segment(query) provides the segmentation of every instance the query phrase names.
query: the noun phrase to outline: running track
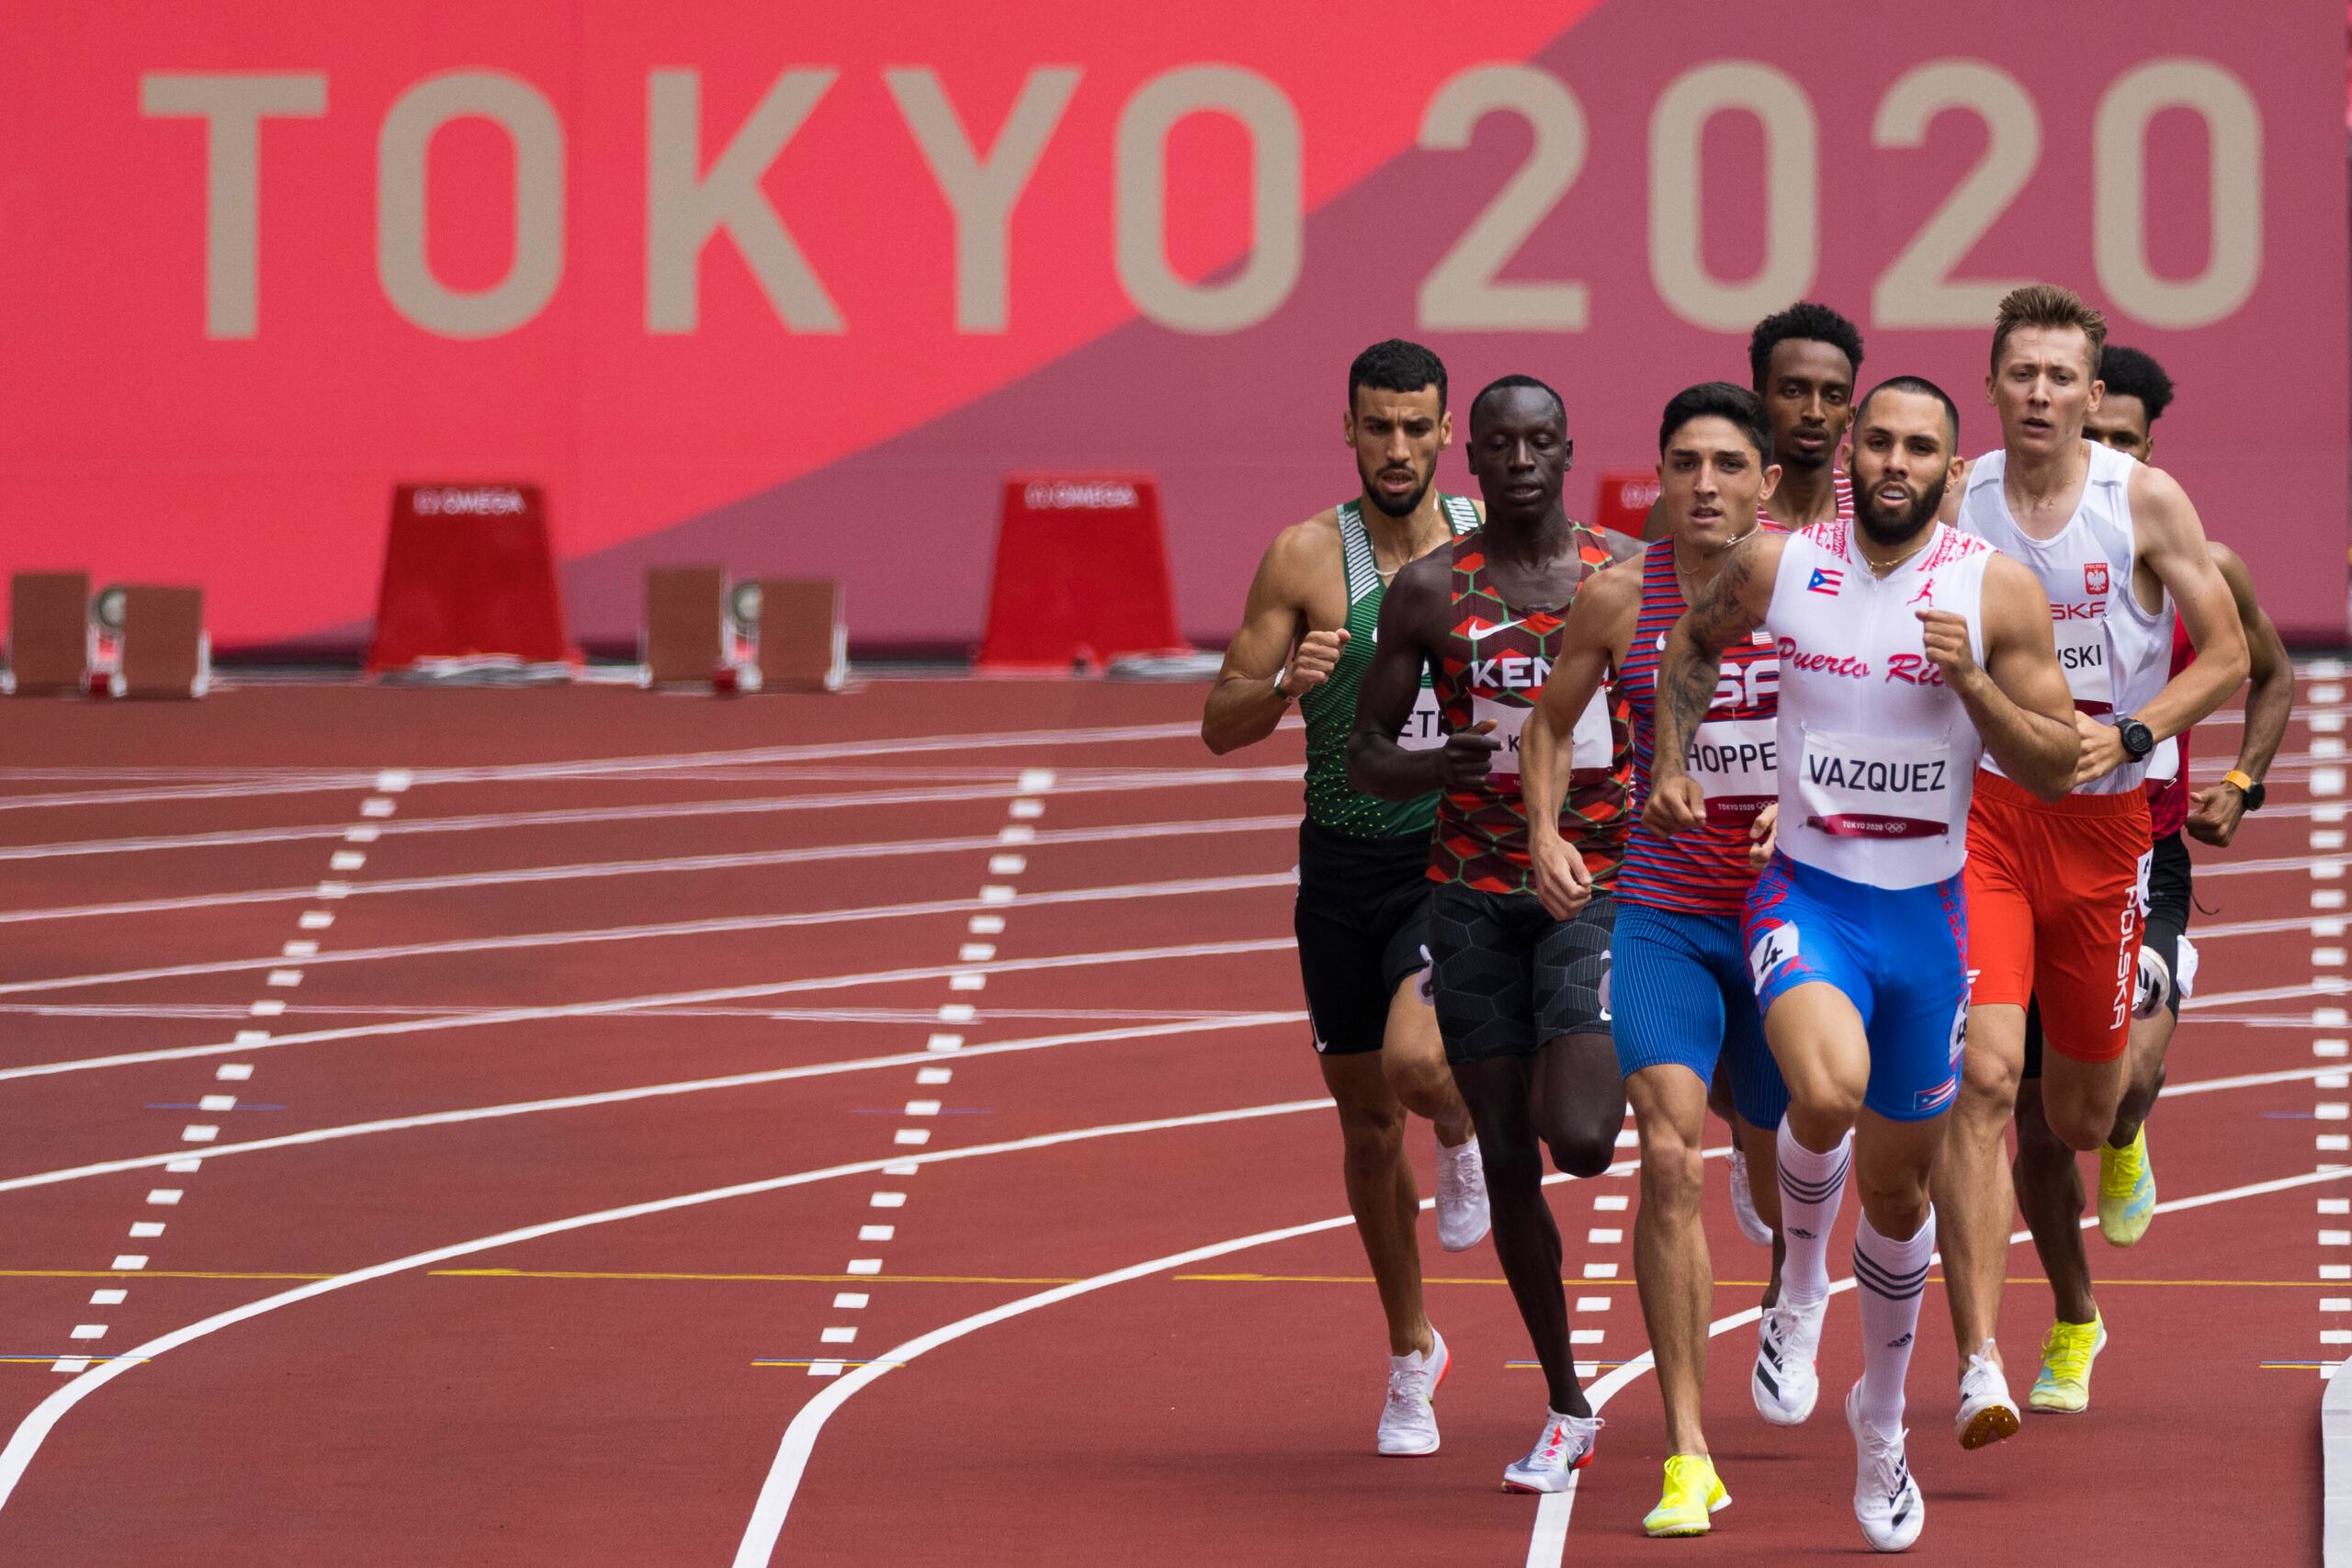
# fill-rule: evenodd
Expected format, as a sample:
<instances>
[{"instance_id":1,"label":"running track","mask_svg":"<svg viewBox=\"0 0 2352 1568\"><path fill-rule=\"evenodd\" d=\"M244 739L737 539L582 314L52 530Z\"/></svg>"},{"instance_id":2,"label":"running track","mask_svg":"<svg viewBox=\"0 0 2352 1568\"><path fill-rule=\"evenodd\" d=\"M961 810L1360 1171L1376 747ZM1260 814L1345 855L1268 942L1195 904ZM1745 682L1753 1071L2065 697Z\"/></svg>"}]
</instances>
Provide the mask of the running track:
<instances>
[{"instance_id":1,"label":"running track","mask_svg":"<svg viewBox=\"0 0 2352 1568\"><path fill-rule=\"evenodd\" d=\"M1197 746L1198 687L888 681L842 697L703 701L601 688L523 692L254 687L182 705L13 704L0 808L0 1075L10 1135L0 1150L1 1564L808 1562L1624 1562L1860 1551L1838 1393L1857 1370L1849 1296L1831 1309L1822 1415L1794 1434L1763 1427L1742 1388L1761 1254L1737 1238L1719 1180L1708 1199L1718 1264L1711 1431L1735 1503L1709 1541L1661 1549L1639 1535L1663 1453L1631 1278L1631 1173L1554 1187L1585 1348L1611 1390L1602 1455L1572 1499L1504 1496L1496 1474L1532 1437L1544 1397L1489 1250L1426 1257L1432 1314L1456 1350L1436 1458L1381 1461L1369 1450L1385 1366L1287 952L1297 735L1218 762ZM2199 1563L2317 1558L2320 1380L2352 1337L2346 1103L2344 681L2315 666L2263 814L2226 857L2199 850L2203 976L2152 1135L2163 1198L2188 1201L2130 1254L2090 1243L2112 1336L2086 1418L2031 1417L2018 1440L1968 1456L1949 1439L1949 1321L1932 1292L1911 1390L1930 1562L2020 1551ZM2004 1338L2022 1393L2048 1309L2029 1247L2017 1247ZM2236 732L2215 725L2196 757L2208 777Z\"/></svg>"}]
</instances>

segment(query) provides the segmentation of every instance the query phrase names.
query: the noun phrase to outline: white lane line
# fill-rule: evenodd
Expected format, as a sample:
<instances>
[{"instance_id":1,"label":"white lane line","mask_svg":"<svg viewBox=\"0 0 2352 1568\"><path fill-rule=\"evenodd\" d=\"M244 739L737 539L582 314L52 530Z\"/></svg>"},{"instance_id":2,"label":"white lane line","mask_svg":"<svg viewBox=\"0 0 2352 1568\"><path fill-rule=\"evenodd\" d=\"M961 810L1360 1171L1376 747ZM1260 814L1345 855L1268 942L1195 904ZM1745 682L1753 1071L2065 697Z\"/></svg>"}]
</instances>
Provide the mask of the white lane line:
<instances>
[{"instance_id":1,"label":"white lane line","mask_svg":"<svg viewBox=\"0 0 2352 1568\"><path fill-rule=\"evenodd\" d=\"M384 896L576 880L739 870L899 857L932 857L995 847L992 834L958 838L800 847L784 850L574 863L350 884L339 882L113 903L0 911L0 925L204 909L231 905ZM1053 843L1104 842L1162 837L1194 839L1210 835L1248 834L1296 829L1296 812L1288 815L1158 822L1057 830ZM982 902L1010 901L1013 891L1007 887L1000 899L982 893Z\"/></svg>"},{"instance_id":2,"label":"white lane line","mask_svg":"<svg viewBox=\"0 0 2352 1568\"><path fill-rule=\"evenodd\" d=\"M873 1159L763 1179L527 1225L473 1240L451 1244L304 1284L222 1312L157 1337L56 1388L18 1423L0 1454L0 1510L4 1510L29 1464L58 1421L75 1405L124 1371L193 1341L281 1308L351 1287L480 1253L594 1226L883 1170L891 1161ZM1152 1132L1237 1122L1329 1109L1330 1099L1316 1099L1091 1127L915 1156L916 1163L943 1163ZM879 1259L858 1259L845 1272L879 1273ZM1353 1223L1343 1216L1296 1230L1298 1234Z\"/></svg>"},{"instance_id":3,"label":"white lane line","mask_svg":"<svg viewBox=\"0 0 2352 1568\"><path fill-rule=\"evenodd\" d=\"M300 1044L557 1019L599 1016L644 1009L935 980L961 972L964 966L944 964L790 980L755 985L396 1021L381 1023L276 1034L266 1041L202 1044L0 1068L0 1081L162 1061L180 1060ZM995 961L986 968L992 974L1021 973L1285 951L1295 947L1295 938L1282 937ZM254 1003L254 1009L283 1012L284 1003Z\"/></svg>"},{"instance_id":4,"label":"white lane line","mask_svg":"<svg viewBox=\"0 0 2352 1568\"><path fill-rule=\"evenodd\" d=\"M375 1120L210 1147L204 1152L207 1158L295 1147L385 1133L578 1109L842 1074L895 1068L937 1059L928 1047L924 1053L910 1052L611 1090ZM1036 1036L956 1048L958 1061L1074 1045L1272 1026L1294 1026L1307 1020L1304 1011L1272 1011ZM0 1192L52 1185L175 1164L181 1156L153 1153L0 1179Z\"/></svg>"},{"instance_id":5,"label":"white lane line","mask_svg":"<svg viewBox=\"0 0 2352 1568\"><path fill-rule=\"evenodd\" d=\"M690 768L726 769L773 762L830 760L865 756L897 757L923 752L998 750L1017 747L1102 745L1196 737L1199 727L1189 722L1153 725L928 736L716 751L584 760L560 762L306 774L280 781L247 779L223 784L175 788L57 793L41 795L0 795L0 810L137 804L154 801L345 792L372 787L382 793L397 793L386 779L402 780L399 789L423 784L493 784L563 779L605 780Z\"/></svg>"},{"instance_id":6,"label":"white lane line","mask_svg":"<svg viewBox=\"0 0 2352 1568\"><path fill-rule=\"evenodd\" d=\"M471 938L344 950L307 955L310 968L333 964L374 963L470 953L722 934L954 914L979 907L975 897L855 907L772 915L752 915ZM1043 891L1023 896L1022 905L1037 907L1209 895L1295 886L1295 878L1289 872L1196 878ZM0 982L0 995L15 995L267 969L281 961L283 955L187 964ZM982 959L964 962L983 962L995 955L992 946Z\"/></svg>"},{"instance_id":7,"label":"white lane line","mask_svg":"<svg viewBox=\"0 0 2352 1568\"><path fill-rule=\"evenodd\" d=\"M1012 782L997 782L669 802L621 807L582 807L413 818L377 826L379 839L650 820L782 814L807 811L975 802L1007 798L1018 788ZM351 829L339 825L311 824L269 828L0 845L0 862L344 839ZM1235 768L1224 769L1142 770L1073 780L1057 787L1068 793L1137 793L1230 784L1295 783L1295 768Z\"/></svg>"},{"instance_id":8,"label":"white lane line","mask_svg":"<svg viewBox=\"0 0 2352 1568\"><path fill-rule=\"evenodd\" d=\"M1526 1568L1558 1568L1563 1561L1576 1488L1574 1475L1566 1491L1544 1496L1539 1503ZM2352 1178L2352 1167L2252 1183L2156 1204L2154 1213L2161 1214L2218 1204L2319 1183ZM1611 1370L1586 1389L1589 1404L1596 1414L1617 1393L1654 1367L1654 1353L1646 1348L1620 1367ZM1709 1338L1759 1321L1763 1308L1755 1305L1711 1322ZM1832 1282L1832 1295L1852 1291L1855 1281L1849 1277ZM2030 1230L2020 1230L2009 1236L2010 1247L2031 1241ZM2096 1214L2086 1216L2081 1226L2087 1230L2098 1224ZM895 1350L889 1357L902 1359Z\"/></svg>"}]
</instances>

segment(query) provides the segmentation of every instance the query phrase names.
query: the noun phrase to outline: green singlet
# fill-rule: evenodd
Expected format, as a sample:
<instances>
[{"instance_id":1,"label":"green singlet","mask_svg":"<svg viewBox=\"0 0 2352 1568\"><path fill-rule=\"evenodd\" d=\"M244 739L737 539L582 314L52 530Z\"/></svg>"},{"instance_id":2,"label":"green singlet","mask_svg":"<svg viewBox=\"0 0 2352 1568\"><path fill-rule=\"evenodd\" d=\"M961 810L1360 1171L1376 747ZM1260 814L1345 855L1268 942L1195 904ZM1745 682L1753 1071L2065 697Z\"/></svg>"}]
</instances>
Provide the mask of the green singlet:
<instances>
[{"instance_id":1,"label":"green singlet","mask_svg":"<svg viewBox=\"0 0 2352 1568\"><path fill-rule=\"evenodd\" d=\"M1385 590L1357 501L1338 508L1349 603L1345 626L1351 637L1328 681L1300 696L1300 707L1306 729L1306 807L1308 819L1324 828L1364 840L1429 835L1435 820L1435 793L1408 801L1388 801L1358 791L1347 781L1347 738L1354 727L1359 686L1374 651L1377 622ZM1409 750L1431 747L1443 742L1434 697L1425 671L1419 697L1400 739ZM1471 500L1440 493L1440 508L1456 537L1478 526L1479 518Z\"/></svg>"}]
</instances>

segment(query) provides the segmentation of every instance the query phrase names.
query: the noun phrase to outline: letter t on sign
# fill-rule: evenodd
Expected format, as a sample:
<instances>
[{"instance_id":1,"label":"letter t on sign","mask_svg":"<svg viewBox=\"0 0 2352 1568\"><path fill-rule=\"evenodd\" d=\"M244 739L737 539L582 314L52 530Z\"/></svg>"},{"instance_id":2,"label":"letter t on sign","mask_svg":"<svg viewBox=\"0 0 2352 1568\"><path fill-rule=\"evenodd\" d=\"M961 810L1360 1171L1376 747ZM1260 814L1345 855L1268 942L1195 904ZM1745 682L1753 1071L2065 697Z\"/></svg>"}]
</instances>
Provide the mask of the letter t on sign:
<instances>
[{"instance_id":1,"label":"letter t on sign","mask_svg":"<svg viewBox=\"0 0 2352 1568\"><path fill-rule=\"evenodd\" d=\"M319 118L326 112L327 75L322 73L146 73L141 76L141 113L147 118L196 118L207 121L206 335L213 339L245 339L255 335L257 317L258 128L263 118Z\"/></svg>"}]
</instances>

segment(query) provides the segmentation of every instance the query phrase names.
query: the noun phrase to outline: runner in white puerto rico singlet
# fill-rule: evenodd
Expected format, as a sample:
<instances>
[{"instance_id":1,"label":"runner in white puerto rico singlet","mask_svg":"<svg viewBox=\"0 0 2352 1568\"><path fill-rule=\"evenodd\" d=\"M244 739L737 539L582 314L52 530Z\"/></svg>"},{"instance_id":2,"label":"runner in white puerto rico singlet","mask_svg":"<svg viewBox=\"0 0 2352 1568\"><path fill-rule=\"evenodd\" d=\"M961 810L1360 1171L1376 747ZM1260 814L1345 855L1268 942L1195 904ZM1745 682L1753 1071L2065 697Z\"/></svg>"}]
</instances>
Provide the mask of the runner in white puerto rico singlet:
<instances>
[{"instance_id":1,"label":"runner in white puerto rico singlet","mask_svg":"<svg viewBox=\"0 0 2352 1568\"><path fill-rule=\"evenodd\" d=\"M1851 547L1851 524L1827 524L1799 532L1784 548L1765 626L1780 651L1779 736L1781 807L1777 852L1749 897L1743 932L1761 1008L1811 979L1832 982L1862 1010L1872 1053L1867 1106L1893 1121L1917 1121L1939 1113L1954 1099L1964 998L1966 914L1958 876L1965 855L1965 823L1982 741L1965 709L1922 651L1918 609L1950 609L1969 620L1973 652L1983 659L1979 603L1989 547L1940 524L1921 553L1880 580Z\"/></svg>"}]
</instances>

